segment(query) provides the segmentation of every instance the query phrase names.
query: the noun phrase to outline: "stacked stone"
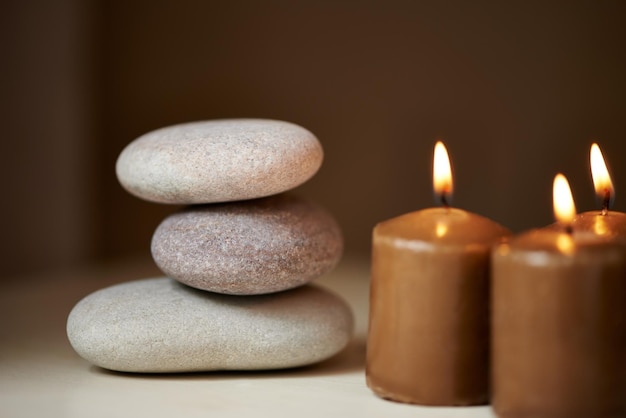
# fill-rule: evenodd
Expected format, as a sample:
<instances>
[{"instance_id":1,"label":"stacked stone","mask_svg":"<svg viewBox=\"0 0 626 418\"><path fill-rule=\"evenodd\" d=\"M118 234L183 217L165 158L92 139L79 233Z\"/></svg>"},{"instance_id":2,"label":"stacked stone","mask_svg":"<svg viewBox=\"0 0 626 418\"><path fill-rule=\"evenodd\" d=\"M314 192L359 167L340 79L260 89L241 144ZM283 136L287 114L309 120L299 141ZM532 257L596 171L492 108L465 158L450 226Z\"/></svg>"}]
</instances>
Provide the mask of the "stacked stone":
<instances>
[{"instance_id":1,"label":"stacked stone","mask_svg":"<svg viewBox=\"0 0 626 418\"><path fill-rule=\"evenodd\" d=\"M123 150L117 162L117 178L129 192L141 198L158 203L190 205L166 218L155 231L151 247L154 260L167 277L128 282L95 292L78 303L68 317L67 332L71 344L80 355L94 364L112 370L132 372L179 372L221 370L257 370L295 367L319 362L341 351L349 341L354 326L350 307L336 295L308 283L333 269L341 257L343 243L340 229L331 215L319 206L287 192L308 180L318 171L323 159L322 147L316 137L304 128L287 122L253 119L240 119L191 123L163 128L136 139Z\"/></svg>"}]
</instances>

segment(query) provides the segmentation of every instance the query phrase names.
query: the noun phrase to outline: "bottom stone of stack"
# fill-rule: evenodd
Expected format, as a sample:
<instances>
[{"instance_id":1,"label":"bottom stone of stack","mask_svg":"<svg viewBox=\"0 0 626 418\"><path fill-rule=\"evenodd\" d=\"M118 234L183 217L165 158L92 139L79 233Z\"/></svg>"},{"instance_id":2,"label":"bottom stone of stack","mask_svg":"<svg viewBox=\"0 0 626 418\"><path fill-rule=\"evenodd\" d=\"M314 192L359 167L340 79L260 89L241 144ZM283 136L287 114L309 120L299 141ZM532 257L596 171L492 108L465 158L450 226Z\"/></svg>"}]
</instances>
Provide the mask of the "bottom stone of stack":
<instances>
[{"instance_id":1,"label":"bottom stone of stack","mask_svg":"<svg viewBox=\"0 0 626 418\"><path fill-rule=\"evenodd\" d=\"M68 317L67 332L72 348L86 360L98 366L116 371L154 373L230 370L264 370L290 368L316 363L328 358L342 350L350 340L353 329L353 316L350 308L344 300L320 287L309 285L279 293L256 296L240 296L222 295L194 289L167 278L154 278L124 283L97 291L81 300L73 309Z\"/></svg>"}]
</instances>

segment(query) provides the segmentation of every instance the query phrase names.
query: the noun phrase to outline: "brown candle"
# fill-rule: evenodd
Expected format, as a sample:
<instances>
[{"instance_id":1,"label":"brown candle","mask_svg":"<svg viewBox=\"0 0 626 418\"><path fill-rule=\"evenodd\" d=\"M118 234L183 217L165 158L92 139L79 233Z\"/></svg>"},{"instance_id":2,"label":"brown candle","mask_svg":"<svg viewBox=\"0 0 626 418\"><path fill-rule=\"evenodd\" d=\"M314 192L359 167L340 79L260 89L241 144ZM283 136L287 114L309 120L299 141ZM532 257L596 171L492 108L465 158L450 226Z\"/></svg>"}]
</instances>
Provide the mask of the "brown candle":
<instances>
[{"instance_id":1,"label":"brown candle","mask_svg":"<svg viewBox=\"0 0 626 418\"><path fill-rule=\"evenodd\" d=\"M367 347L367 384L377 395L390 400L427 405L467 405L484 403L488 400L489 298L488 268L491 245L509 232L504 228L483 217L457 209L444 207L427 209L406 214L378 224L373 231L372 275L370 301L370 320ZM444 202L451 191L451 174L448 180L435 188Z\"/></svg>"},{"instance_id":2,"label":"brown candle","mask_svg":"<svg viewBox=\"0 0 626 418\"><path fill-rule=\"evenodd\" d=\"M549 228L527 232L496 248L493 253L492 298L492 401L495 412L500 418L553 417L557 418L626 417L626 246L619 240L585 231L566 232L572 225L564 225L561 231ZM575 213L570 209L570 215L562 215L562 222L570 222ZM571 193L566 199L574 208Z\"/></svg>"},{"instance_id":3,"label":"brown candle","mask_svg":"<svg viewBox=\"0 0 626 418\"><path fill-rule=\"evenodd\" d=\"M599 146L595 143L591 145L590 156L590 164L593 181L596 194L602 202L602 209L598 211L591 211L582 213L576 216L573 222L573 227L577 230L589 231L599 235L621 237L626 239L626 214L622 212L611 211L610 207L615 195L613 186L609 172Z\"/></svg>"}]
</instances>

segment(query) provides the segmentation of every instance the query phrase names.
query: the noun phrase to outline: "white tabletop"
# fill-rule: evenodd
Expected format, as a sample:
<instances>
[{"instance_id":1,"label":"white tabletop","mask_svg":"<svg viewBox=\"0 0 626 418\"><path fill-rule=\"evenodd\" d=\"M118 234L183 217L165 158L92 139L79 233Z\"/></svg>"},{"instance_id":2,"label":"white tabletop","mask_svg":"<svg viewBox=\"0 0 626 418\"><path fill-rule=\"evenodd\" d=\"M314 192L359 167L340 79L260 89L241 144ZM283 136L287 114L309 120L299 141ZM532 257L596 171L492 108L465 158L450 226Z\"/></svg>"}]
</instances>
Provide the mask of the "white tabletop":
<instances>
[{"instance_id":1,"label":"white tabletop","mask_svg":"<svg viewBox=\"0 0 626 418\"><path fill-rule=\"evenodd\" d=\"M334 271L316 282L343 296L353 308L356 316L356 331L353 341L345 350L333 358L317 365L293 370L262 372L230 372L162 375L128 374L109 372L91 365L73 351L66 338L65 323L68 313L78 300L95 290L118 282L157 276L155 267L149 262L130 262L112 266L11 281L3 286L0 295L0 418L31 417L216 417L360 417L466 417L470 418L493 417L488 406L455 408L425 407L395 403L379 399L366 387L364 374L369 268L366 260L347 259Z\"/></svg>"}]
</instances>

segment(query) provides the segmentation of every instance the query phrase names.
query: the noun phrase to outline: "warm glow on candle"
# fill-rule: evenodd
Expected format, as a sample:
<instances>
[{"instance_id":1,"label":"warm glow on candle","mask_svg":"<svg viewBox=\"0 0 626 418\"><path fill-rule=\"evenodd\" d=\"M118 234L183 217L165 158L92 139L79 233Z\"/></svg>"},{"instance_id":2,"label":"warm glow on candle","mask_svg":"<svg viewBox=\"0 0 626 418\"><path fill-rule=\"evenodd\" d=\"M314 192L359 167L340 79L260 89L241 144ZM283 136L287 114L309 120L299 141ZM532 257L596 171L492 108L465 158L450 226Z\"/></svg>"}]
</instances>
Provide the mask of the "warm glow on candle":
<instances>
[{"instance_id":1,"label":"warm glow on candle","mask_svg":"<svg viewBox=\"0 0 626 418\"><path fill-rule=\"evenodd\" d=\"M436 235L439 239L440 238L444 237L447 233L448 231L448 225L445 223L441 222L437 222L436 225L436 231L435 229Z\"/></svg>"},{"instance_id":2,"label":"warm glow on candle","mask_svg":"<svg viewBox=\"0 0 626 418\"><path fill-rule=\"evenodd\" d=\"M570 234L560 234L557 238L556 244L558 249L564 254L572 254L575 249L574 240Z\"/></svg>"},{"instance_id":3,"label":"warm glow on candle","mask_svg":"<svg viewBox=\"0 0 626 418\"><path fill-rule=\"evenodd\" d=\"M598 145L595 143L591 145L590 156L590 162L593 181L596 193L603 202L603 211L608 210L611 199L614 195L614 191L611 179L604 159L601 151Z\"/></svg>"},{"instance_id":4,"label":"warm glow on candle","mask_svg":"<svg viewBox=\"0 0 626 418\"><path fill-rule=\"evenodd\" d=\"M441 198L443 204L446 205L450 198L453 190L453 183L450 162L447 151L444 145L441 141L438 141L435 146L434 152L433 171L433 186L435 194Z\"/></svg>"},{"instance_id":5,"label":"warm glow on candle","mask_svg":"<svg viewBox=\"0 0 626 418\"><path fill-rule=\"evenodd\" d=\"M600 235L608 235L610 232L609 228L606 221L605 216L595 216L593 222L593 230L595 234Z\"/></svg>"},{"instance_id":6,"label":"warm glow on candle","mask_svg":"<svg viewBox=\"0 0 626 418\"><path fill-rule=\"evenodd\" d=\"M553 200L554 214L557 221L569 227L576 215L575 205L569 184L565 176L559 173L555 177L553 185Z\"/></svg>"}]
</instances>

